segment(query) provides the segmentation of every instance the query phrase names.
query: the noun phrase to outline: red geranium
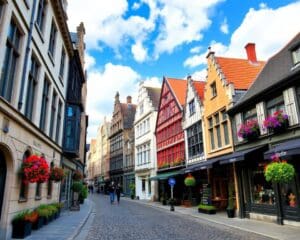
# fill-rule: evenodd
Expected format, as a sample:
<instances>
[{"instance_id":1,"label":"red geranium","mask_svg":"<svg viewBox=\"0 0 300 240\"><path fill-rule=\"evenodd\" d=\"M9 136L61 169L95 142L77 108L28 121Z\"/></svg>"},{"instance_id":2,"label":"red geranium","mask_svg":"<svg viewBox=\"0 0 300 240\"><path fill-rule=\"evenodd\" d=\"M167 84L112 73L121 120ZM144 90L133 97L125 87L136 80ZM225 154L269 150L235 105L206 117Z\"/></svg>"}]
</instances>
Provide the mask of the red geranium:
<instances>
[{"instance_id":1,"label":"red geranium","mask_svg":"<svg viewBox=\"0 0 300 240\"><path fill-rule=\"evenodd\" d=\"M65 176L63 168L58 167L54 167L51 169L50 176L50 180L52 180L56 182L62 181L64 178L64 174Z\"/></svg>"},{"instance_id":2,"label":"red geranium","mask_svg":"<svg viewBox=\"0 0 300 240\"><path fill-rule=\"evenodd\" d=\"M32 155L23 161L22 167L23 181L26 183L31 182L29 183L34 183L36 182L41 183L46 182L49 178L49 166L46 160L42 157L40 157L36 155Z\"/></svg>"}]
</instances>

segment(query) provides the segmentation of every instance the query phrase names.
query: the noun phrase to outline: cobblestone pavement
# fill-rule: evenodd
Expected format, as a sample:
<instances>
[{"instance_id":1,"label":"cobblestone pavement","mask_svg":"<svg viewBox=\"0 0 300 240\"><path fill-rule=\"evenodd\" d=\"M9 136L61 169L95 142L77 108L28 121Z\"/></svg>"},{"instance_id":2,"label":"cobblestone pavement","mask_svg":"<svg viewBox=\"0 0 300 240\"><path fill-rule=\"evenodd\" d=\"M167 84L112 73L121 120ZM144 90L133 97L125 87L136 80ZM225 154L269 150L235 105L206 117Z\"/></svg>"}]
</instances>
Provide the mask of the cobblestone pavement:
<instances>
[{"instance_id":1,"label":"cobblestone pavement","mask_svg":"<svg viewBox=\"0 0 300 240\"><path fill-rule=\"evenodd\" d=\"M89 198L95 203L93 218L86 235L86 240L94 240L98 239L105 240L158 240L211 240L233 240L238 239L261 240L271 239L264 236L242 231L221 225L207 222L204 220L182 215L175 212L169 212L140 204L136 204L134 200L125 200L122 197L120 205L115 204L111 205L108 196L95 194Z\"/></svg>"}]
</instances>

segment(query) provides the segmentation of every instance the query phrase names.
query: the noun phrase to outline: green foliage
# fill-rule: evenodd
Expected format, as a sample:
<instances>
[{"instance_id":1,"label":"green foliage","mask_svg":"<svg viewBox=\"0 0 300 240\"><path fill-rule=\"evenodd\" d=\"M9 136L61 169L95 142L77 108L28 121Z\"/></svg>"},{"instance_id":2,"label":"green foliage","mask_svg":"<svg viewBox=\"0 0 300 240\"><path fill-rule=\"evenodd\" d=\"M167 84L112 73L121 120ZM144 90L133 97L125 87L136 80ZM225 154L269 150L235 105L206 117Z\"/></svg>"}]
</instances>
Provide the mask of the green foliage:
<instances>
[{"instance_id":1,"label":"green foliage","mask_svg":"<svg viewBox=\"0 0 300 240\"><path fill-rule=\"evenodd\" d=\"M50 216L51 216L58 212L58 209L53 205L48 205L47 208L50 214Z\"/></svg>"},{"instance_id":2,"label":"green foliage","mask_svg":"<svg viewBox=\"0 0 300 240\"><path fill-rule=\"evenodd\" d=\"M30 211L29 210L26 210L19 212L17 215L16 214L12 220L12 222L13 224L21 221L24 221L25 217L29 214L30 214Z\"/></svg>"},{"instance_id":3,"label":"green foliage","mask_svg":"<svg viewBox=\"0 0 300 240\"><path fill-rule=\"evenodd\" d=\"M63 208L64 207L64 203L60 202L55 203L51 204L54 206L59 210Z\"/></svg>"},{"instance_id":4,"label":"green foliage","mask_svg":"<svg viewBox=\"0 0 300 240\"><path fill-rule=\"evenodd\" d=\"M286 162L273 162L269 164L268 164L265 170L264 174L267 181L270 181L280 183L288 183L294 178L295 172L294 166Z\"/></svg>"},{"instance_id":5,"label":"green foliage","mask_svg":"<svg viewBox=\"0 0 300 240\"><path fill-rule=\"evenodd\" d=\"M39 216L41 217L45 217L47 218L51 216L51 212L49 210L46 205L42 205L40 206L39 206L36 210Z\"/></svg>"},{"instance_id":6,"label":"green foliage","mask_svg":"<svg viewBox=\"0 0 300 240\"><path fill-rule=\"evenodd\" d=\"M227 209L229 210L234 209L234 186L232 182L229 182L228 185L228 204Z\"/></svg>"},{"instance_id":7,"label":"green foliage","mask_svg":"<svg viewBox=\"0 0 300 240\"><path fill-rule=\"evenodd\" d=\"M87 186L83 186L80 193L80 197L84 198L83 199L87 198L88 194L88 190Z\"/></svg>"},{"instance_id":8,"label":"green foliage","mask_svg":"<svg viewBox=\"0 0 300 240\"><path fill-rule=\"evenodd\" d=\"M216 210L216 207L212 205L199 204L198 207L199 209L210 210Z\"/></svg>"},{"instance_id":9,"label":"green foliage","mask_svg":"<svg viewBox=\"0 0 300 240\"><path fill-rule=\"evenodd\" d=\"M131 189L131 196L135 196L135 183L130 183L129 186L130 191Z\"/></svg>"},{"instance_id":10,"label":"green foliage","mask_svg":"<svg viewBox=\"0 0 300 240\"><path fill-rule=\"evenodd\" d=\"M72 187L71 187L74 193L75 192L81 193L80 192L82 191L83 185L81 182L77 181L75 181L74 183L73 181Z\"/></svg>"},{"instance_id":11,"label":"green foliage","mask_svg":"<svg viewBox=\"0 0 300 240\"><path fill-rule=\"evenodd\" d=\"M195 186L196 182L195 178L193 176L189 176L185 178L184 182L186 186L190 187Z\"/></svg>"}]
</instances>

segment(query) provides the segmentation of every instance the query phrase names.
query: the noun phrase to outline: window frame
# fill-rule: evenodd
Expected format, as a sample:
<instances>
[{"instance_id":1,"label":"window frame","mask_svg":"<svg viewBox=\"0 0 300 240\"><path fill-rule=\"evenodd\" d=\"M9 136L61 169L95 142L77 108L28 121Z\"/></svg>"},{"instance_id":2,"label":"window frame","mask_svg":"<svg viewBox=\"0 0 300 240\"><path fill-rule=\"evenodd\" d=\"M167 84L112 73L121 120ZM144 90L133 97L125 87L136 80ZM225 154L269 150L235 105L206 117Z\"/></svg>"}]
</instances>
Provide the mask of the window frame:
<instances>
[{"instance_id":1,"label":"window frame","mask_svg":"<svg viewBox=\"0 0 300 240\"><path fill-rule=\"evenodd\" d=\"M214 80L214 82L210 84L211 94L211 98L213 98L217 96L217 90L216 83Z\"/></svg>"},{"instance_id":2,"label":"window frame","mask_svg":"<svg viewBox=\"0 0 300 240\"><path fill-rule=\"evenodd\" d=\"M52 61L54 58L56 48L55 45L56 47L56 42L57 28L55 24L54 20L52 20L50 34L49 41L48 52L51 57L52 57Z\"/></svg>"},{"instance_id":3,"label":"window frame","mask_svg":"<svg viewBox=\"0 0 300 240\"><path fill-rule=\"evenodd\" d=\"M49 97L51 84L47 77L45 75L44 82L44 83L42 95L42 100L40 116L40 121L39 125L40 129L44 132L46 131L47 119L48 113L47 115L48 110L47 112L49 101Z\"/></svg>"},{"instance_id":4,"label":"window frame","mask_svg":"<svg viewBox=\"0 0 300 240\"><path fill-rule=\"evenodd\" d=\"M189 116L190 116L194 114L195 114L196 110L195 112L195 100L193 99L188 103L189 107Z\"/></svg>"},{"instance_id":5,"label":"window frame","mask_svg":"<svg viewBox=\"0 0 300 240\"><path fill-rule=\"evenodd\" d=\"M292 52L292 57L294 65L298 65L300 62L300 46L296 47Z\"/></svg>"},{"instance_id":6,"label":"window frame","mask_svg":"<svg viewBox=\"0 0 300 240\"><path fill-rule=\"evenodd\" d=\"M56 115L57 101L58 95L54 89L53 91L51 105L51 114L50 118L51 118L50 122L49 135L52 140L54 136L54 134Z\"/></svg>"},{"instance_id":7,"label":"window frame","mask_svg":"<svg viewBox=\"0 0 300 240\"><path fill-rule=\"evenodd\" d=\"M61 81L62 83L64 78L65 63L66 53L63 47L62 48L61 55L60 68L59 73L59 77Z\"/></svg>"},{"instance_id":8,"label":"window frame","mask_svg":"<svg viewBox=\"0 0 300 240\"><path fill-rule=\"evenodd\" d=\"M285 111L285 106L283 94L281 93L275 97L266 101L266 108L267 116L269 116L273 115L273 113L279 110L283 110L284 113Z\"/></svg>"},{"instance_id":9,"label":"window frame","mask_svg":"<svg viewBox=\"0 0 300 240\"><path fill-rule=\"evenodd\" d=\"M63 104L61 100L59 98L58 100L58 104L57 119L56 127L55 140L56 143L59 143L60 135L60 131L62 116L62 112Z\"/></svg>"},{"instance_id":10,"label":"window frame","mask_svg":"<svg viewBox=\"0 0 300 240\"><path fill-rule=\"evenodd\" d=\"M45 25L46 14L47 8L47 4L48 6L47 0L40 0L38 4L38 7L36 21L35 20L36 25L41 33L43 33Z\"/></svg>"}]
</instances>

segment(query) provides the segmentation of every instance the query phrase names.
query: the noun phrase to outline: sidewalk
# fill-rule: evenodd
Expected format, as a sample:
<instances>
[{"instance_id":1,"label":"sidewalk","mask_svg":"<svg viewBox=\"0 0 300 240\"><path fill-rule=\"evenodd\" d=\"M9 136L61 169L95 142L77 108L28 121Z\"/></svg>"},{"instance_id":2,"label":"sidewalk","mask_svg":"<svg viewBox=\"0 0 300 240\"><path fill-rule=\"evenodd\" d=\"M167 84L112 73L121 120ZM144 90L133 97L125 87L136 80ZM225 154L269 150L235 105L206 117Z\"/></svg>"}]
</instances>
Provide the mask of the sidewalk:
<instances>
[{"instance_id":1,"label":"sidewalk","mask_svg":"<svg viewBox=\"0 0 300 240\"><path fill-rule=\"evenodd\" d=\"M218 213L214 215L203 214L198 212L196 207L188 208L179 206L175 206L175 213L185 215L206 221L209 221L213 223L220 224L230 227L237 228L237 229L262 235L268 237L276 239L285 240L300 240L300 228L291 226L283 225L278 225L275 223L270 223L262 221L250 219L230 218L227 217L226 213ZM124 198L124 200L129 201L133 201L139 204L143 204L152 207L161 209L170 212L170 206L165 206L158 202L154 202L145 200L132 200Z\"/></svg>"},{"instance_id":2,"label":"sidewalk","mask_svg":"<svg viewBox=\"0 0 300 240\"><path fill-rule=\"evenodd\" d=\"M81 229L89 217L93 207L94 203L89 199L85 199L85 203L80 205L80 211L71 211L67 210L61 213L61 216L47 225L36 231L32 231L31 235L24 239L29 240L71 240L75 238L79 233Z\"/></svg>"}]
</instances>

